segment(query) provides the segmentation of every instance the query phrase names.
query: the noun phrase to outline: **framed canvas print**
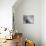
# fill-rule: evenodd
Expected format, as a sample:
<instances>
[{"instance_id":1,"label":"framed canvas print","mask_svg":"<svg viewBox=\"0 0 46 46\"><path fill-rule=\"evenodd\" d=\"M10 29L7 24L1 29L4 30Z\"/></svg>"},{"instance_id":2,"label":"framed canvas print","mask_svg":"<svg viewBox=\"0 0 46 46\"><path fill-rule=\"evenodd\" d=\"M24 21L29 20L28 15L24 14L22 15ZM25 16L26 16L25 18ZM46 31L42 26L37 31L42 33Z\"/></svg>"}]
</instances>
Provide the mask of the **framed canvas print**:
<instances>
[{"instance_id":1,"label":"framed canvas print","mask_svg":"<svg viewBox=\"0 0 46 46\"><path fill-rule=\"evenodd\" d=\"M32 15L24 15L23 18L23 23L26 24L34 24L34 16Z\"/></svg>"}]
</instances>

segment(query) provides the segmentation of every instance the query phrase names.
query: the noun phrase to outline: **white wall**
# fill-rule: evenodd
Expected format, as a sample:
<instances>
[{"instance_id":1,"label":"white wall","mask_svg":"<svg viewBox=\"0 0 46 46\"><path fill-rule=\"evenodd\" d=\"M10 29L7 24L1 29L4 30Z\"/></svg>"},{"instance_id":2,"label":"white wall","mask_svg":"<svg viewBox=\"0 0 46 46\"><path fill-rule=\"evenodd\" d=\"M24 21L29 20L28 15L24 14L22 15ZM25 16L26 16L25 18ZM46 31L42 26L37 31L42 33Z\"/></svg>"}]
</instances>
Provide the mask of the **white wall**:
<instances>
[{"instance_id":1,"label":"white wall","mask_svg":"<svg viewBox=\"0 0 46 46\"><path fill-rule=\"evenodd\" d=\"M37 46L42 46L40 45L41 43L41 0L22 0L24 1L17 6L17 8L14 4L13 9L14 14L15 18L14 16L15 22L15 28L19 31L17 32L22 32L23 33L25 38L28 37L26 38L31 39L35 41L36 45ZM34 15L34 24L23 24L23 15Z\"/></svg>"},{"instance_id":2,"label":"white wall","mask_svg":"<svg viewBox=\"0 0 46 46\"><path fill-rule=\"evenodd\" d=\"M30 34L30 36L28 35L28 39L31 36L31 38L34 38L34 40L36 40L37 41L37 45L40 46L38 45L40 43L40 44L42 43L42 45L41 46L46 46L46 0L41 0L41 3L40 0L32 0L32 1L30 0L30 1L25 0L25 1L23 0L24 1L24 3L20 3L20 4L19 3L16 3L17 5L15 5L13 6L13 11L15 16L15 27L18 31L23 32L24 36L27 36L26 34ZM23 19L22 18L23 18L23 15L26 15L27 14L27 15L32 15L33 14L35 16L35 20L34 21L35 21L34 24L23 24L23 21L22 21ZM38 35L37 35L37 32L38 32ZM40 39L41 41L39 41ZM42 21L40 22L40 21ZM38 42L39 41L39 43ZM40 42L42 42L40 43ZM28 2L28 3L27 3ZM19 4L19 5L18 4ZM21 4L21 5L20 5ZM16 6L17 6L17 7ZM34 9L35 9L35 10ZM41 12L40 12L41 11ZM40 21L39 20L40 20ZM41 35L41 36L40 36Z\"/></svg>"},{"instance_id":3,"label":"white wall","mask_svg":"<svg viewBox=\"0 0 46 46\"><path fill-rule=\"evenodd\" d=\"M41 36L42 40L41 38L42 42L42 46L46 46L46 0L42 0L41 3L42 4L41 7Z\"/></svg>"},{"instance_id":4,"label":"white wall","mask_svg":"<svg viewBox=\"0 0 46 46\"><path fill-rule=\"evenodd\" d=\"M12 8L13 4L17 1L15 0L0 0L0 27L6 27L10 29L12 28Z\"/></svg>"}]
</instances>

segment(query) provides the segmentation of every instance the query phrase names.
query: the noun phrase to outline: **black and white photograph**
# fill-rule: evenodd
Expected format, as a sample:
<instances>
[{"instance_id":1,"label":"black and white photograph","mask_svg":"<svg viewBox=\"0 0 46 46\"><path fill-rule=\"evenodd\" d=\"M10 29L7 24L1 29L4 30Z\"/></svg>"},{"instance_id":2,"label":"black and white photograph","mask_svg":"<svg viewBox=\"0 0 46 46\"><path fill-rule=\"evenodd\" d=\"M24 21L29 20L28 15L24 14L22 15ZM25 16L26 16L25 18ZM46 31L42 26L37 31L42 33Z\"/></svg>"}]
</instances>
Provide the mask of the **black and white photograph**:
<instances>
[{"instance_id":1,"label":"black and white photograph","mask_svg":"<svg viewBox=\"0 0 46 46\"><path fill-rule=\"evenodd\" d=\"M27 15L29 16L25 15L23 17L23 23L26 24L34 24L34 16L32 15Z\"/></svg>"}]
</instances>

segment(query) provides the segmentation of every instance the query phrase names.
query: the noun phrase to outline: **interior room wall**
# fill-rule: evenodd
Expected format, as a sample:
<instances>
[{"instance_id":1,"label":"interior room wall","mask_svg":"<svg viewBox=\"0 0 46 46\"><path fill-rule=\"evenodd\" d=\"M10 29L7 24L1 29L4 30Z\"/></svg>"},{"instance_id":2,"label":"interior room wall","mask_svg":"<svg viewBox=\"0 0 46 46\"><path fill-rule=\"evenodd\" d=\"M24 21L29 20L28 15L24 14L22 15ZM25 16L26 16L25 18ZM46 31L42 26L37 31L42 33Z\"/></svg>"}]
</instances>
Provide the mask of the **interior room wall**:
<instances>
[{"instance_id":1,"label":"interior room wall","mask_svg":"<svg viewBox=\"0 0 46 46\"><path fill-rule=\"evenodd\" d=\"M46 46L46 0L42 0L41 3L41 34L42 46Z\"/></svg>"},{"instance_id":2,"label":"interior room wall","mask_svg":"<svg viewBox=\"0 0 46 46\"><path fill-rule=\"evenodd\" d=\"M26 4L24 0L24 4L21 3L21 5L19 4L19 5L17 5L18 7L15 6L15 5L13 6L13 11L15 16L15 27L19 32L23 32L24 36L26 36L28 39L29 37L32 39L32 38L37 41L37 44L39 44L40 42L39 40L41 39L42 46L46 46L46 0L41 0L41 2L40 2L40 0L39 1L37 0L36 2L35 0L32 0L33 3L27 3L28 1L26 1ZM35 20L34 20L35 21L34 24L23 24L23 15L32 15L33 14L35 16ZM30 10L33 9L33 7L36 8L35 10ZM41 12L38 12L38 9L41 10ZM33 3L36 3L36 5L34 4ZM38 31L40 34L37 33ZM40 6L40 3L41 3L41 6ZM33 11L32 13L31 11ZM38 20L40 20L39 22ZM41 35L41 38L40 35ZM30 8L32 8L30 9ZM40 14L42 14L40 15ZM38 23L40 23L38 24ZM29 36L29 35L31 35ZM39 43L38 42L39 41ZM17 4L17 3L16 3ZM27 5L28 4L28 5ZM24 6L23 6L24 5ZM31 5L31 6L30 6ZM28 7L29 6L29 7ZM39 8L40 8L40 9ZM37 10L36 9L37 9ZM35 12L36 11L36 12ZM35 12L35 13L34 12ZM38 12L38 13L37 13ZM36 13L37 13L37 14ZM40 27L41 27L41 28ZM37 33L37 34L36 34ZM28 34L28 35L27 35ZM37 35L38 34L38 35ZM37 35L37 36L36 36ZM30 36L31 36L31 37ZM39 36L39 37L38 36ZM39 46L39 45L38 45Z\"/></svg>"},{"instance_id":3,"label":"interior room wall","mask_svg":"<svg viewBox=\"0 0 46 46\"><path fill-rule=\"evenodd\" d=\"M23 0L16 8L14 4L13 9L14 19L15 23L14 21L15 27L18 31L18 32L22 32L24 36L24 38L30 39L35 41L36 45L37 46L41 46L41 0ZM23 16L25 15L29 16L27 15L34 15L34 24L23 24ZM22 0L20 0L20 1L21 1Z\"/></svg>"}]
</instances>

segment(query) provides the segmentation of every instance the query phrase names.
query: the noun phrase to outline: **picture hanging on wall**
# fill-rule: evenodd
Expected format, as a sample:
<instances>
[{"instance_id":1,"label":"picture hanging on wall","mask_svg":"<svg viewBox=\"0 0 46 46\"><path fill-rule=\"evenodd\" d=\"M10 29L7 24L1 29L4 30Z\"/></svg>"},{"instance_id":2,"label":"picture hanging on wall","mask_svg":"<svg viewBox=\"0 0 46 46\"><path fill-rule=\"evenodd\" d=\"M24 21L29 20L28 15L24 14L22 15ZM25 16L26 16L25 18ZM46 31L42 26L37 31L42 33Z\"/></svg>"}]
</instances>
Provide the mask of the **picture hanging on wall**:
<instances>
[{"instance_id":1,"label":"picture hanging on wall","mask_svg":"<svg viewBox=\"0 0 46 46\"><path fill-rule=\"evenodd\" d=\"M34 24L34 16L32 15L24 15L23 18L23 23L26 24Z\"/></svg>"}]
</instances>

